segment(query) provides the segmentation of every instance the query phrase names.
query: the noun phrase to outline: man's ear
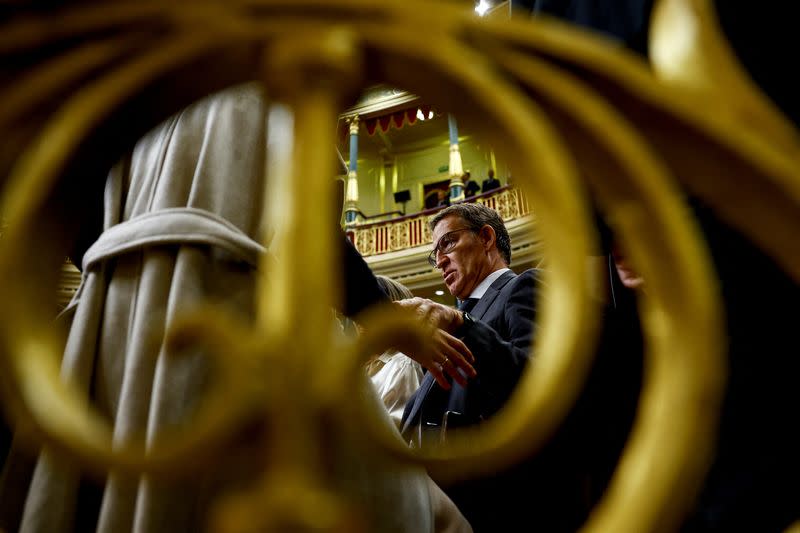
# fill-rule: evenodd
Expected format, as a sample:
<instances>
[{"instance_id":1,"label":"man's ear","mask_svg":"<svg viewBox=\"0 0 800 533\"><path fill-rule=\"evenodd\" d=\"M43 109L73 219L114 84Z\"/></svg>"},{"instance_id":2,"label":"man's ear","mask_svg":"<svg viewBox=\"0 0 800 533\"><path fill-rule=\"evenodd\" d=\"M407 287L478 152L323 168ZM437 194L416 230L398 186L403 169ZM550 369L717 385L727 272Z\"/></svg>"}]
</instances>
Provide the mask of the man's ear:
<instances>
[{"instance_id":1,"label":"man's ear","mask_svg":"<svg viewBox=\"0 0 800 533\"><path fill-rule=\"evenodd\" d=\"M479 236L484 246L485 250L490 250L496 243L496 235L495 231L492 227L488 225L484 225L479 232Z\"/></svg>"}]
</instances>

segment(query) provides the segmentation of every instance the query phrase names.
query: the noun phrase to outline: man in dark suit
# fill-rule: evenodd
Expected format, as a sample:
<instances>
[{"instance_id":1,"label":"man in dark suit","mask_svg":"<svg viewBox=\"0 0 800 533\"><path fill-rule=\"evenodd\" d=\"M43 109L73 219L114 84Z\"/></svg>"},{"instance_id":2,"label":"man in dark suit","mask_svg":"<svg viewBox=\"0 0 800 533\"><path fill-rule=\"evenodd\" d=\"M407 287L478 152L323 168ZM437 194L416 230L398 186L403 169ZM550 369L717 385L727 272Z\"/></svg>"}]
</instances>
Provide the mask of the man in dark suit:
<instances>
[{"instance_id":1,"label":"man in dark suit","mask_svg":"<svg viewBox=\"0 0 800 533\"><path fill-rule=\"evenodd\" d=\"M459 310L419 298L407 301L405 305L421 308L436 326L461 338L473 353L478 376L463 387L455 383L448 390L435 384L431 376L426 378L406 409L403 432L410 437L418 427L439 425L445 412L452 411L469 423L476 423L494 413L500 408L518 380L527 359L532 337L532 322L534 315L534 297L535 271L530 270L517 277L508 267L510 260L510 241L507 230L497 212L480 204L458 204L443 210L430 223L436 245L430 256L431 264L440 269L449 291L460 300Z\"/></svg>"},{"instance_id":2,"label":"man in dark suit","mask_svg":"<svg viewBox=\"0 0 800 533\"><path fill-rule=\"evenodd\" d=\"M469 171L468 171L462 176L462 180L464 185L464 191L465 197L470 197L474 196L480 192L480 185L478 185L477 181L473 180Z\"/></svg>"},{"instance_id":3,"label":"man in dark suit","mask_svg":"<svg viewBox=\"0 0 800 533\"><path fill-rule=\"evenodd\" d=\"M404 305L415 307L437 326L461 339L473 353L477 375L465 385L451 382L444 387L428 374L407 406L403 419L403 436L413 442L432 437L438 440L446 412L449 427L456 421L460 425L474 425L491 416L501 408L517 383L528 359L534 331L536 270L528 270L518 276L508 268L510 261L510 238L501 218L495 211L480 204L458 204L441 211L430 222L435 245L429 259L432 265L441 270L446 287L460 301L458 310L420 298L405 301ZM512 492L517 492L506 478L476 480L444 488L477 531L490 530L505 522L512 523L512 515L526 507L516 503Z\"/></svg>"},{"instance_id":4,"label":"man in dark suit","mask_svg":"<svg viewBox=\"0 0 800 533\"><path fill-rule=\"evenodd\" d=\"M489 169L488 174L488 179L482 181L482 185L481 192L485 193L495 189L499 188L501 185L499 180L495 178L493 169Z\"/></svg>"}]
</instances>

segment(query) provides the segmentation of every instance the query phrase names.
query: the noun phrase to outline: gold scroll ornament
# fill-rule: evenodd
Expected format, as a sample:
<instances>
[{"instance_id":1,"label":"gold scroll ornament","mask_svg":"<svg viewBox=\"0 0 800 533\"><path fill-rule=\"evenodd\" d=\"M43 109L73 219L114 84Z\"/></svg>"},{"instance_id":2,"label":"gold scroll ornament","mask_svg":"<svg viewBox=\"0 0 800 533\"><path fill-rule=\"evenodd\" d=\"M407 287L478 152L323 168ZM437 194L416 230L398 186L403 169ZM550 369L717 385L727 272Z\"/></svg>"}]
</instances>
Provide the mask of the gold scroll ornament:
<instances>
[{"instance_id":1,"label":"gold scroll ornament","mask_svg":"<svg viewBox=\"0 0 800 533\"><path fill-rule=\"evenodd\" d=\"M224 530L256 522L277 531L289 523L313 530L340 528L340 502L328 492L320 464L319 428L323 417L338 416L364 360L404 334L425 342L425 330L408 317L380 308L363 317L368 333L355 344L327 335L296 335L301 331L329 332L330 308L338 299L333 244L327 238L331 189L329 152L318 148L334 144L332 125L345 97L366 82L378 81L407 88L490 138L506 140L498 149L536 209L549 268L541 308L535 372L527 372L505 409L478 431L465 431L448 446L412 453L365 408L368 432L389 453L427 466L436 477L469 476L510 464L545 441L576 399L589 365L597 317L586 286L585 258L594 244L580 178L584 176L648 283L648 296L640 302L647 341L647 373L636 425L608 493L584 528L590 532L672 530L691 505L710 460L725 372L719 301L710 262L676 187L676 179L710 203L725 219L743 231L799 280L800 261L788 241L800 226L796 133L774 112L766 119L782 142L771 144L745 128L731 128L739 118L703 113L699 105L716 86L690 89L678 77L666 84L643 63L599 38L551 21L478 21L472 14L447 3L351 0L242 0L171 5L149 2L88 5L52 15L10 21L0 34L0 53L24 58L68 37L82 37L68 48L31 63L3 91L0 132L22 149L7 180L0 211L8 222L0 251L0 290L13 305L0 307L0 361L6 412L30 440L52 446L95 471L181 472L212 456L225 436L253 415L267 417L277 429L266 471L252 495L229 504ZM186 317L169 341L205 343L217 357L219 372L215 391L186 434L167 436L146 452L142 441L111 448L111 429L58 375L58 340L44 321L48 285L31 276L29 265L42 263L28 245L39 237L40 207L77 148L103 120L121 120L116 111L143 94L154 79L178 88L186 65L193 65L192 92L159 94L159 105L176 112L199 96L255 76L294 113L292 160L270 191L285 208L273 248L280 261L262 265L267 281L259 284L256 328L246 329L214 308ZM746 208L711 193L720 175L704 173L706 163L686 157L685 142L701 143L734 184L725 194L750 194ZM653 23L655 39L670 39L659 14ZM11 127L28 116L35 127L26 134ZM742 100L760 101L754 88L743 83ZM690 9L701 2L675 0L661 3ZM750 113L767 116L758 105L742 104ZM309 520L306 506L327 510ZM709 29L708 18L694 18L701 28ZM293 498L273 489L279 481ZM205 76L204 65L222 75ZM321 198L309 210L307 198ZM143 101L137 111L150 116Z\"/></svg>"}]
</instances>

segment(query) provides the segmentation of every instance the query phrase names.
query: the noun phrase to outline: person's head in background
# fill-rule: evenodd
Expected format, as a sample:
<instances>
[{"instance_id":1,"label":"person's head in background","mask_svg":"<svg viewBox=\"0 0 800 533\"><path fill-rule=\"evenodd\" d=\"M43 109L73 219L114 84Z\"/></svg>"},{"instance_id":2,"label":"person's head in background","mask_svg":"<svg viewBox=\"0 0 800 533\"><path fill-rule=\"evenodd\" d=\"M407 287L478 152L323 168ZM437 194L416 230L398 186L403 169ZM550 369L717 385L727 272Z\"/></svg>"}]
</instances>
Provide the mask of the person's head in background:
<instances>
[{"instance_id":1,"label":"person's head in background","mask_svg":"<svg viewBox=\"0 0 800 533\"><path fill-rule=\"evenodd\" d=\"M629 262L620 245L620 239L612 231L609 225L599 212L595 212L594 219L599 238L597 255L591 255L590 260L597 275L595 288L595 293L598 298L609 303L615 307L623 307L635 305L634 291L644 290L644 280Z\"/></svg>"},{"instance_id":2,"label":"person's head in background","mask_svg":"<svg viewBox=\"0 0 800 533\"><path fill-rule=\"evenodd\" d=\"M495 174L494 170L490 168L488 171L488 175L489 179L490 179L494 178L494 174Z\"/></svg>"},{"instance_id":3,"label":"person's head in background","mask_svg":"<svg viewBox=\"0 0 800 533\"><path fill-rule=\"evenodd\" d=\"M644 279L635 269L630 263L628 257L616 239L612 244L611 253L615 267L619 276L620 280L625 287L634 290L641 289L645 284Z\"/></svg>"},{"instance_id":4,"label":"person's head in background","mask_svg":"<svg viewBox=\"0 0 800 533\"><path fill-rule=\"evenodd\" d=\"M414 297L410 290L402 284L388 277L381 275L376 275L377 282L381 289L384 291L391 301L397 301Z\"/></svg>"}]
</instances>

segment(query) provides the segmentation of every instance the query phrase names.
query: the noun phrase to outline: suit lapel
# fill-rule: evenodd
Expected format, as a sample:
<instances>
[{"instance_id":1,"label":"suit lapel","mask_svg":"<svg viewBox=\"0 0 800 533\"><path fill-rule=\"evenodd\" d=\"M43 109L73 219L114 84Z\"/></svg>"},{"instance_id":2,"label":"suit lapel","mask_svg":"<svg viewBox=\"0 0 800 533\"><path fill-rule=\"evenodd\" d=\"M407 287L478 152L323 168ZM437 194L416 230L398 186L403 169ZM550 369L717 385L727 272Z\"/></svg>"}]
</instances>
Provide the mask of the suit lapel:
<instances>
[{"instance_id":1,"label":"suit lapel","mask_svg":"<svg viewBox=\"0 0 800 533\"><path fill-rule=\"evenodd\" d=\"M477 319L481 319L485 313L491 306L504 286L510 281L516 277L513 271L506 271L499 278L492 283L469 314Z\"/></svg>"}]
</instances>

